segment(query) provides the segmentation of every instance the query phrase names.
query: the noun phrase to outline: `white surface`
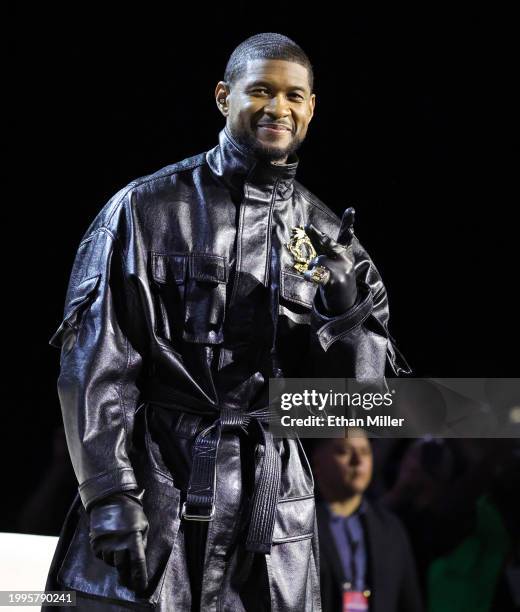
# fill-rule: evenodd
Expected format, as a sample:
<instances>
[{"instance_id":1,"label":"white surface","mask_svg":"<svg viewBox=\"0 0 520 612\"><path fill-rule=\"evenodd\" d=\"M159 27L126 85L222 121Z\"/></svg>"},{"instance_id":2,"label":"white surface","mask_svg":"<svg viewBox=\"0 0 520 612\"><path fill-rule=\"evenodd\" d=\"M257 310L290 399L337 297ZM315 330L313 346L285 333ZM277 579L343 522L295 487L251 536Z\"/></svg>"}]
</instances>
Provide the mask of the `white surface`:
<instances>
[{"instance_id":1,"label":"white surface","mask_svg":"<svg viewBox=\"0 0 520 612\"><path fill-rule=\"evenodd\" d=\"M10 533L0 533L0 590L7 591L15 590L24 591L43 591L51 561L58 541L58 537ZM0 606L0 610L9 610L13 612L17 609L21 612L32 611L39 611L41 606Z\"/></svg>"}]
</instances>

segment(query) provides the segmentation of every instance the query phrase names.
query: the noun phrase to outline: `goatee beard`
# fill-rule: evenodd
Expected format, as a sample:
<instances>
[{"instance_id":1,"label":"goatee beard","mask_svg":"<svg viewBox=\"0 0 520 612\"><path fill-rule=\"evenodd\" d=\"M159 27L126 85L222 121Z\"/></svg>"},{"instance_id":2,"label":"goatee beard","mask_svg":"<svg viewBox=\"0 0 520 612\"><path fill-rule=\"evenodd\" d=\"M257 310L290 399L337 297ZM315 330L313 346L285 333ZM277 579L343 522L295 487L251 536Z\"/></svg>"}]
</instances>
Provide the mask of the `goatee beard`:
<instances>
[{"instance_id":1,"label":"goatee beard","mask_svg":"<svg viewBox=\"0 0 520 612\"><path fill-rule=\"evenodd\" d=\"M285 149L281 149L260 144L255 137L248 133L241 133L234 136L239 144L243 146L249 153L265 162L280 162L285 158L290 156L302 145L300 140L294 139Z\"/></svg>"}]
</instances>

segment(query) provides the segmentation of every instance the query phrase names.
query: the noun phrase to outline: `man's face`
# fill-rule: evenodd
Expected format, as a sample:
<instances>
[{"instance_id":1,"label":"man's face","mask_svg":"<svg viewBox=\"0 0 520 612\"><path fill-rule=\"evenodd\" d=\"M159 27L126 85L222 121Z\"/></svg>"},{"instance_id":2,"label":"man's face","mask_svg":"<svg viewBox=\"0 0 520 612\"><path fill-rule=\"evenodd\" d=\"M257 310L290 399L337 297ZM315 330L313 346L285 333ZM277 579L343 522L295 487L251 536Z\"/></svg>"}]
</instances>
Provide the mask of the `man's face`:
<instances>
[{"instance_id":1,"label":"man's face","mask_svg":"<svg viewBox=\"0 0 520 612\"><path fill-rule=\"evenodd\" d=\"M269 161L285 162L288 156L299 148L306 135L308 125L313 115L315 102L315 94L311 94L307 68L297 63L284 60L250 60L242 77L229 89L225 82L219 81L216 90L216 100L221 111L227 119L226 124L229 131L238 143L243 145L256 156ZM225 100L224 106L220 103Z\"/></svg>"},{"instance_id":2,"label":"man's face","mask_svg":"<svg viewBox=\"0 0 520 612\"><path fill-rule=\"evenodd\" d=\"M372 476L373 464L371 447L366 435L360 432L355 432L349 438L331 440L319 448L314 459L314 466L317 482L325 491L337 493L338 497L362 494L369 486Z\"/></svg>"}]
</instances>

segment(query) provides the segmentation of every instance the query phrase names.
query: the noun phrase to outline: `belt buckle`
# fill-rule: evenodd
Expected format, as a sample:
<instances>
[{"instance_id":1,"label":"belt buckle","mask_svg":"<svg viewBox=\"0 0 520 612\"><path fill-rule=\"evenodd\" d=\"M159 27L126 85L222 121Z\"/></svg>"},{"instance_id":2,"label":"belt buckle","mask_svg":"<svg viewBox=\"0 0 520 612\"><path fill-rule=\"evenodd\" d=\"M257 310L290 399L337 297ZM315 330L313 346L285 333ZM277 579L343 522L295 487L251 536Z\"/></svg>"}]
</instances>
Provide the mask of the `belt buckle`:
<instances>
[{"instance_id":1,"label":"belt buckle","mask_svg":"<svg viewBox=\"0 0 520 612\"><path fill-rule=\"evenodd\" d=\"M213 520L215 512L215 506L216 505L212 504L210 513L206 515L202 514L188 514L186 511L187 502L185 501L183 504L181 512L181 518L186 520L193 521L197 521L208 522Z\"/></svg>"}]
</instances>

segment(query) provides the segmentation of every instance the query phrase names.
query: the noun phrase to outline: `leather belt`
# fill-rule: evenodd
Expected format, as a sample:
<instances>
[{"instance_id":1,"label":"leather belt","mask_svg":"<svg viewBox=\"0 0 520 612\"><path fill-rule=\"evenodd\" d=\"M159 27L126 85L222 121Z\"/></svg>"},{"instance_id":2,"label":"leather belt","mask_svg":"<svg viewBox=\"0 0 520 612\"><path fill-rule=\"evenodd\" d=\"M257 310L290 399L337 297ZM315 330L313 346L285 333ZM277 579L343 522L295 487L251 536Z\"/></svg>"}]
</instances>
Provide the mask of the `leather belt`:
<instances>
[{"instance_id":1,"label":"leather belt","mask_svg":"<svg viewBox=\"0 0 520 612\"><path fill-rule=\"evenodd\" d=\"M272 433L267 426L278 415L270 405L252 410L245 410L239 407L220 406L195 400L162 383L154 382L148 385L142 395L142 400L178 411L215 417L214 422L198 433L192 446L192 463L186 499L182 508L181 516L184 520L203 521L212 521L215 514L215 497L217 454L222 432L238 430L248 433L255 427L264 445L264 454L259 475L255 482L248 533L245 545L247 551L269 554L271 550L277 503L281 479L281 459L274 442Z\"/></svg>"}]
</instances>

